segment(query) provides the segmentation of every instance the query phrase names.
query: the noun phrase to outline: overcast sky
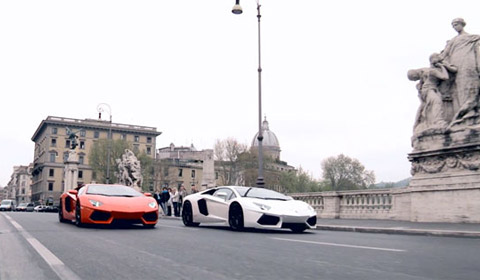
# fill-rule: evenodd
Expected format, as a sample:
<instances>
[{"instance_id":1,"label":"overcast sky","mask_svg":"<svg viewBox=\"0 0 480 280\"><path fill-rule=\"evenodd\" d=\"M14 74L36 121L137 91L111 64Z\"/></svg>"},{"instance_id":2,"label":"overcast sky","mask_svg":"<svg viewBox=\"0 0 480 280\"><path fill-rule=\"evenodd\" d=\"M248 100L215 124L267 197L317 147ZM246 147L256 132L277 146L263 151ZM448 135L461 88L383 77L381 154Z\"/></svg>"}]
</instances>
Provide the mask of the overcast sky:
<instances>
[{"instance_id":1,"label":"overcast sky","mask_svg":"<svg viewBox=\"0 0 480 280\"><path fill-rule=\"evenodd\" d=\"M97 104L107 103L111 106L113 122L156 127L162 133L157 139L157 149L173 143L177 146L194 146L198 149L212 149L216 140L231 137L249 145L258 129L257 36L256 0L242 0L243 15L235 15L230 12L235 0L78 1L16 0L0 2L0 95L2 99L0 114L0 186L7 185L15 165L27 165L33 161L34 145L31 138L41 121L48 116L55 116L82 119L98 117ZM263 0L262 5L262 73L263 110L272 130L278 137L282 151L281 159L296 167L301 167L318 180L321 176L321 162L328 157L343 154L358 159L367 169L375 172L377 181L398 181L410 176L410 164L406 156L412 151L410 143L414 118L419 104L415 83L406 79L408 69L427 67L430 53L442 51L447 41L457 35L450 25L453 18L462 17L467 21L466 32L480 34L480 1L421 1L417 0L375 1Z\"/></svg>"}]
</instances>

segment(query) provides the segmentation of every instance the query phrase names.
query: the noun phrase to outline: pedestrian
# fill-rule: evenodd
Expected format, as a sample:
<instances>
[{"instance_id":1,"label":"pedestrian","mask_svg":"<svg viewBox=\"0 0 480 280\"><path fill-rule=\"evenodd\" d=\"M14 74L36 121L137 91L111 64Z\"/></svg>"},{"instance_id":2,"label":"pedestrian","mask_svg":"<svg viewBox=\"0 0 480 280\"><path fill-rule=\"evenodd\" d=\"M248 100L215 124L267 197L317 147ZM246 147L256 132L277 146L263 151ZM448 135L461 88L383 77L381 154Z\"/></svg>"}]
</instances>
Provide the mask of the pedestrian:
<instances>
[{"instance_id":1,"label":"pedestrian","mask_svg":"<svg viewBox=\"0 0 480 280\"><path fill-rule=\"evenodd\" d=\"M198 192L194 184L191 189L191 194L193 194Z\"/></svg>"},{"instance_id":2,"label":"pedestrian","mask_svg":"<svg viewBox=\"0 0 480 280\"><path fill-rule=\"evenodd\" d=\"M172 199L172 189L170 188L168 188L168 199L166 205L167 203L167 216L172 216L172 208L173 204Z\"/></svg>"},{"instance_id":3,"label":"pedestrian","mask_svg":"<svg viewBox=\"0 0 480 280\"><path fill-rule=\"evenodd\" d=\"M157 201L157 205L159 206L160 209L160 202L161 198L160 193L158 190L157 188L153 195L153 198Z\"/></svg>"},{"instance_id":4,"label":"pedestrian","mask_svg":"<svg viewBox=\"0 0 480 280\"><path fill-rule=\"evenodd\" d=\"M182 185L180 188L179 193L179 202L178 207L179 209L178 211L181 215L181 212L183 205L184 198L187 196L187 192L186 188Z\"/></svg>"},{"instance_id":5,"label":"pedestrian","mask_svg":"<svg viewBox=\"0 0 480 280\"><path fill-rule=\"evenodd\" d=\"M178 208L179 200L179 193L176 188L173 188L172 191L172 205L175 217L179 217L179 206Z\"/></svg>"},{"instance_id":6,"label":"pedestrian","mask_svg":"<svg viewBox=\"0 0 480 280\"><path fill-rule=\"evenodd\" d=\"M163 187L162 191L160 195L160 202L163 213L163 215L167 215L168 211L167 204L170 198L170 196L167 187Z\"/></svg>"}]
</instances>

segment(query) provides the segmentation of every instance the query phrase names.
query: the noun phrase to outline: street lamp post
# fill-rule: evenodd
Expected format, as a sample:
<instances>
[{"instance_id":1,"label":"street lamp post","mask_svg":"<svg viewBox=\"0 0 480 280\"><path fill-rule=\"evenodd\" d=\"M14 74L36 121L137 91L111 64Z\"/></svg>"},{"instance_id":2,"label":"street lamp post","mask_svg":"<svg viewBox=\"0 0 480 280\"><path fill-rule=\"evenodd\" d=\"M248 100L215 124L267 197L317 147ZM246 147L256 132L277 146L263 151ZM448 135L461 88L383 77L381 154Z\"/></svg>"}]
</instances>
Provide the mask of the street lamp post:
<instances>
[{"instance_id":1,"label":"street lamp post","mask_svg":"<svg viewBox=\"0 0 480 280\"><path fill-rule=\"evenodd\" d=\"M263 174L263 150L262 143L263 139L262 120L262 98L261 75L262 71L261 64L261 30L260 26L261 20L260 6L259 0L257 0L257 8L258 30L258 134L257 138L258 142L258 168L257 187L264 187L265 184ZM240 5L240 0L236 0L234 7L232 9L232 13L237 14L241 14L243 11Z\"/></svg>"},{"instance_id":2,"label":"street lamp post","mask_svg":"<svg viewBox=\"0 0 480 280\"><path fill-rule=\"evenodd\" d=\"M107 159L107 160L106 183L109 184L110 182L110 171L111 151L111 147L112 135L111 131L112 121L111 106L106 103L101 103L97 106L97 110L99 113L99 119L101 119L101 113L105 111L105 107L106 108L108 109L109 117L109 127L108 136Z\"/></svg>"}]
</instances>

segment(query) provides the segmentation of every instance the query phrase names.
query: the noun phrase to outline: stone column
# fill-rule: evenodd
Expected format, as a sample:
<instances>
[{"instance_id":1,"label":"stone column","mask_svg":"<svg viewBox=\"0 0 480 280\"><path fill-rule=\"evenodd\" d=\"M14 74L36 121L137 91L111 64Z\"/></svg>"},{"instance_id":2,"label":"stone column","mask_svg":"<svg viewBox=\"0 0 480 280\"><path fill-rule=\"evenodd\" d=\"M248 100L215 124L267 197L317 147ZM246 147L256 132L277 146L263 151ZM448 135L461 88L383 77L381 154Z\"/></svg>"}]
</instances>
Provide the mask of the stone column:
<instances>
[{"instance_id":1,"label":"stone column","mask_svg":"<svg viewBox=\"0 0 480 280\"><path fill-rule=\"evenodd\" d=\"M78 183L77 184L78 176L78 164L79 166L78 156L74 150L70 150L69 155L66 161L64 162L65 166L64 172L65 192L76 188Z\"/></svg>"},{"instance_id":2,"label":"stone column","mask_svg":"<svg viewBox=\"0 0 480 280\"><path fill-rule=\"evenodd\" d=\"M336 219L340 218L340 198L337 192L327 192L323 194L324 204L324 209L322 215L321 213L321 218L332 218Z\"/></svg>"},{"instance_id":3,"label":"stone column","mask_svg":"<svg viewBox=\"0 0 480 280\"><path fill-rule=\"evenodd\" d=\"M204 150L203 165L202 175L201 190L208 188L214 187L215 185L215 172L214 167L213 150L207 149L209 150Z\"/></svg>"}]
</instances>

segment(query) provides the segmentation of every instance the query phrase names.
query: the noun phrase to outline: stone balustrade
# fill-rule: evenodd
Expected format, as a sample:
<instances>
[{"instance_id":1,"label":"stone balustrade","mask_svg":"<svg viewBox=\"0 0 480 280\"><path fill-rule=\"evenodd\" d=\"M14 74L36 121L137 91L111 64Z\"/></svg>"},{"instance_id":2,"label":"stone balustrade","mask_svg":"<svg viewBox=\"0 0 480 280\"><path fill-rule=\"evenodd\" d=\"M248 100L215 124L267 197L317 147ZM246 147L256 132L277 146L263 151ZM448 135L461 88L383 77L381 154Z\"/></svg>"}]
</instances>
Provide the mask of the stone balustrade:
<instances>
[{"instance_id":1,"label":"stone balustrade","mask_svg":"<svg viewBox=\"0 0 480 280\"><path fill-rule=\"evenodd\" d=\"M391 189L377 189L373 190L344 191L332 192L298 193L290 194L293 198L307 202L317 211L318 217L323 218L338 218L369 219L387 219L391 217L391 213L393 206L393 195Z\"/></svg>"},{"instance_id":2,"label":"stone balustrade","mask_svg":"<svg viewBox=\"0 0 480 280\"><path fill-rule=\"evenodd\" d=\"M337 191L305 193L293 193L289 195L296 199L309 203L317 212L317 217L322 218L367 219L383 219L402 220L420 222L447 222L480 223L480 178L476 185L459 184L448 184L448 178L443 178L444 185L424 186L420 187L414 186L402 188L349 191Z\"/></svg>"}]
</instances>

